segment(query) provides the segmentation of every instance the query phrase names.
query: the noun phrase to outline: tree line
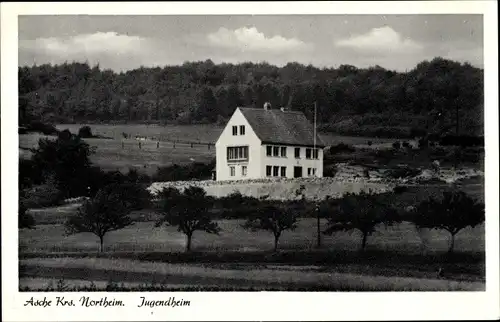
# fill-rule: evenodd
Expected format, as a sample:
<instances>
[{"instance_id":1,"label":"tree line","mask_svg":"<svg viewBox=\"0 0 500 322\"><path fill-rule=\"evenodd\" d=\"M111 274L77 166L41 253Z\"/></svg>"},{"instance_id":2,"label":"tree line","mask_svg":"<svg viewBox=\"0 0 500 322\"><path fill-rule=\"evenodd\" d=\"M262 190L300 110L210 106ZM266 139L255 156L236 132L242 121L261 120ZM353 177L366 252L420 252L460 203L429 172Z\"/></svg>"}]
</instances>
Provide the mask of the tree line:
<instances>
[{"instance_id":1,"label":"tree line","mask_svg":"<svg viewBox=\"0 0 500 322\"><path fill-rule=\"evenodd\" d=\"M120 73L83 63L49 64L19 67L19 110L20 124L38 121L50 123L141 122L186 124L223 122L229 117L237 106L249 106L262 107L265 102L270 102L274 108L285 107L303 112L312 120L315 101L317 105L317 118L325 130L349 133L362 126L374 132L380 124L394 129L403 128L414 128L424 131L445 131L455 127L458 114L461 131L468 134L482 134L483 92L483 70L466 63L461 63L437 57L430 61L423 61L409 71L401 72L387 70L379 66L360 68L349 65L342 65L337 68L320 68L294 63L279 67L265 63L215 64L210 60L195 62L187 62L182 65L148 68L143 67Z\"/></svg>"}]
</instances>

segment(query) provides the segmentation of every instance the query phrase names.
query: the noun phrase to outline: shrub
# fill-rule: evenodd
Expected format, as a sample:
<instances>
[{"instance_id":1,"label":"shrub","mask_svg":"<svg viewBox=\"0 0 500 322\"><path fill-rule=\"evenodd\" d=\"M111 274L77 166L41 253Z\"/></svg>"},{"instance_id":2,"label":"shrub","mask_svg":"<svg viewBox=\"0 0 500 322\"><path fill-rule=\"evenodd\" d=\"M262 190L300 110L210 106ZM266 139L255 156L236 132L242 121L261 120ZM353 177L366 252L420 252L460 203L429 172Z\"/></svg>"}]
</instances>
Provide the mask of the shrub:
<instances>
[{"instance_id":1,"label":"shrub","mask_svg":"<svg viewBox=\"0 0 500 322\"><path fill-rule=\"evenodd\" d=\"M37 121L32 121L34 122L30 122L26 128L27 133L28 132L39 132L44 134L45 135L57 135L59 131L52 125L51 124L47 124Z\"/></svg>"},{"instance_id":2,"label":"shrub","mask_svg":"<svg viewBox=\"0 0 500 322\"><path fill-rule=\"evenodd\" d=\"M480 146L484 146L484 136L457 135L447 135L440 138L439 143L443 146L459 146L463 147Z\"/></svg>"},{"instance_id":3,"label":"shrub","mask_svg":"<svg viewBox=\"0 0 500 322\"><path fill-rule=\"evenodd\" d=\"M323 174L324 177L335 177L335 176L338 171L338 169L336 165L329 165L324 167Z\"/></svg>"},{"instance_id":4,"label":"shrub","mask_svg":"<svg viewBox=\"0 0 500 322\"><path fill-rule=\"evenodd\" d=\"M396 179L403 178L415 177L421 173L421 170L413 168L406 166L402 166L396 168L390 169L386 172L389 176Z\"/></svg>"},{"instance_id":5,"label":"shrub","mask_svg":"<svg viewBox=\"0 0 500 322\"><path fill-rule=\"evenodd\" d=\"M71 139L73 135L69 130L70 129L66 129L57 133L58 137L61 140L69 140Z\"/></svg>"},{"instance_id":6,"label":"shrub","mask_svg":"<svg viewBox=\"0 0 500 322\"><path fill-rule=\"evenodd\" d=\"M64 198L64 194L59 190L53 179L46 183L41 185L34 186L28 189L25 189L20 197L24 205L28 208L41 208L45 207L56 206L60 204Z\"/></svg>"},{"instance_id":7,"label":"shrub","mask_svg":"<svg viewBox=\"0 0 500 322\"><path fill-rule=\"evenodd\" d=\"M330 146L328 150L329 155L330 154L345 153L355 152L355 148L353 146L342 143L338 143L340 144Z\"/></svg>"},{"instance_id":8,"label":"shrub","mask_svg":"<svg viewBox=\"0 0 500 322\"><path fill-rule=\"evenodd\" d=\"M211 179L212 175L212 171L215 166L215 160L207 164L199 162L195 162L187 165L179 165L175 164L171 166L163 167L159 167L155 175L154 174L152 180L157 182L176 181L180 181L196 179Z\"/></svg>"},{"instance_id":9,"label":"shrub","mask_svg":"<svg viewBox=\"0 0 500 322\"><path fill-rule=\"evenodd\" d=\"M395 186L393 190L394 193L399 194L406 192L408 189L408 187L404 186Z\"/></svg>"},{"instance_id":10,"label":"shrub","mask_svg":"<svg viewBox=\"0 0 500 322\"><path fill-rule=\"evenodd\" d=\"M420 138L418 141L418 145L419 149L423 149L428 147L429 145L429 141L425 138Z\"/></svg>"},{"instance_id":11,"label":"shrub","mask_svg":"<svg viewBox=\"0 0 500 322\"><path fill-rule=\"evenodd\" d=\"M402 146L407 149L411 147L410 146L409 142L405 141L403 141Z\"/></svg>"},{"instance_id":12,"label":"shrub","mask_svg":"<svg viewBox=\"0 0 500 322\"><path fill-rule=\"evenodd\" d=\"M395 141L392 145L393 149L396 149L397 150L401 148L401 145L399 141Z\"/></svg>"},{"instance_id":13,"label":"shrub","mask_svg":"<svg viewBox=\"0 0 500 322\"><path fill-rule=\"evenodd\" d=\"M412 138L421 137L425 136L427 133L428 132L424 129L418 128L411 128L410 131L410 135Z\"/></svg>"},{"instance_id":14,"label":"shrub","mask_svg":"<svg viewBox=\"0 0 500 322\"><path fill-rule=\"evenodd\" d=\"M259 200L256 198L250 196L246 196L242 195L240 191L236 191L228 195L217 199L216 203L222 208L227 209L232 209L241 207L245 208L246 207L251 207L259 204Z\"/></svg>"},{"instance_id":15,"label":"shrub","mask_svg":"<svg viewBox=\"0 0 500 322\"><path fill-rule=\"evenodd\" d=\"M82 138L90 138L94 137L91 130L90 126L84 126L80 128L78 132L78 136Z\"/></svg>"},{"instance_id":16,"label":"shrub","mask_svg":"<svg viewBox=\"0 0 500 322\"><path fill-rule=\"evenodd\" d=\"M33 185L37 185L43 183L43 177L42 172L35 162L29 159L19 158L19 188L24 189L32 186Z\"/></svg>"},{"instance_id":17,"label":"shrub","mask_svg":"<svg viewBox=\"0 0 500 322\"><path fill-rule=\"evenodd\" d=\"M60 190L65 193L66 197L75 197L80 196L86 192L86 182L89 168L91 163L89 157L94 152L87 143L65 130L57 140L39 139L38 148L34 152L32 159L36 164L36 166L47 174L54 175L55 179ZM65 136L69 133L69 137Z\"/></svg>"},{"instance_id":18,"label":"shrub","mask_svg":"<svg viewBox=\"0 0 500 322\"><path fill-rule=\"evenodd\" d=\"M31 229L35 226L35 222L34 217L27 213L27 209L24 203L20 202L19 207L18 224L18 228L23 229L21 228L26 228Z\"/></svg>"}]
</instances>

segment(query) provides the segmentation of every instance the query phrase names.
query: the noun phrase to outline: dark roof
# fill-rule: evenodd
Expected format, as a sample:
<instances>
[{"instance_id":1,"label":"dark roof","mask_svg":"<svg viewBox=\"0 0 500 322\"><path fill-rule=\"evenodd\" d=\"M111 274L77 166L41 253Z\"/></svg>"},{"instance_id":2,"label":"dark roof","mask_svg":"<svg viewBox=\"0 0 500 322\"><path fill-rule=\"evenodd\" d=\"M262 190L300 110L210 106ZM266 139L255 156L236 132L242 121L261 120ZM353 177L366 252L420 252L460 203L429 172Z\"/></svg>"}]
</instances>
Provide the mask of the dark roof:
<instances>
[{"instance_id":1,"label":"dark roof","mask_svg":"<svg viewBox=\"0 0 500 322\"><path fill-rule=\"evenodd\" d=\"M278 109L249 108L241 107L239 108L260 140L264 143L271 144L293 145L302 146L314 146L314 128L302 112L294 111L282 111ZM316 133L316 146L320 148L325 146L320 138Z\"/></svg>"}]
</instances>

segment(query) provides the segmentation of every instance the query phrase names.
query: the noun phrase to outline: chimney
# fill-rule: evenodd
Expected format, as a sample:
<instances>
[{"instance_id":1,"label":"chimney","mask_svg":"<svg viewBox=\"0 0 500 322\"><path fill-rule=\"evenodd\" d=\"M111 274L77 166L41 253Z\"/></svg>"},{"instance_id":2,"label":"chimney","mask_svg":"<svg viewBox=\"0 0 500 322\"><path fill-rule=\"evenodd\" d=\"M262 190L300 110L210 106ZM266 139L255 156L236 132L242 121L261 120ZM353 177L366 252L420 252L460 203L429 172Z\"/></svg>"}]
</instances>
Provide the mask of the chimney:
<instances>
[{"instance_id":1,"label":"chimney","mask_svg":"<svg viewBox=\"0 0 500 322\"><path fill-rule=\"evenodd\" d=\"M269 102L265 102L264 105L264 110L270 110L271 108L271 104Z\"/></svg>"}]
</instances>

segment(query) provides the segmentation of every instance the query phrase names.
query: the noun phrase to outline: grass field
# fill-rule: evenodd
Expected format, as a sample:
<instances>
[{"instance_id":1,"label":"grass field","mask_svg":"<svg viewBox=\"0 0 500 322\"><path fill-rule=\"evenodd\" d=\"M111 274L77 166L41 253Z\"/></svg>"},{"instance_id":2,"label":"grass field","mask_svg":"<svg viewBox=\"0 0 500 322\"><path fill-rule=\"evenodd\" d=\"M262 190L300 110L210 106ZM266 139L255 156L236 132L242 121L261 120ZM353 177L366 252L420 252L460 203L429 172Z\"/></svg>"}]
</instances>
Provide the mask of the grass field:
<instances>
[{"instance_id":1,"label":"grass field","mask_svg":"<svg viewBox=\"0 0 500 322\"><path fill-rule=\"evenodd\" d=\"M173 227L155 228L153 222L140 222L122 230L110 233L105 238L105 253L97 253L98 243L96 236L86 233L65 237L62 225L39 225L33 230L20 230L20 287L34 290L47 288L49 282L64 279L73 287L92 282L98 283L102 289L106 281L128 284L128 288L144 284L161 284L161 289L182 289L188 287L235 289L248 288L275 290L349 290L353 291L384 290L398 291L419 290L484 290L484 226L464 230L457 235L456 242L457 259L445 257L449 236L444 232L426 230L418 232L409 222L386 228L382 226L369 238L367 248L364 253L359 253L360 235L356 232L342 232L322 237L323 250L314 250L316 238L315 220L307 218L300 221L297 230L284 233L280 241L280 252L272 253L273 238L269 232L248 232L241 227L242 220L220 220L219 224L223 230L219 236L196 232L193 241L194 253L184 253L185 237ZM437 279L436 271L442 267L447 273L445 277Z\"/></svg>"},{"instance_id":2,"label":"grass field","mask_svg":"<svg viewBox=\"0 0 500 322\"><path fill-rule=\"evenodd\" d=\"M184 144L174 144L170 142L161 142L160 146L158 149L155 141L141 141L141 148L139 148L139 143L134 139L84 139L91 147L95 147L95 152L91 157L91 161L100 167L105 170L115 170L126 171L129 169L135 168L149 175L155 173L160 166L167 166L173 164L183 164L196 162L209 163L215 156L215 149L213 145L209 148L205 145L193 145L192 149L190 145ZM19 144L21 148L31 148L36 147L39 139L46 136L35 134L19 135L20 140ZM24 157L29 157L29 153L24 152Z\"/></svg>"},{"instance_id":3,"label":"grass field","mask_svg":"<svg viewBox=\"0 0 500 322\"><path fill-rule=\"evenodd\" d=\"M155 228L153 222L140 222L119 231L112 232L105 236L105 250L111 252L175 252L184 251L185 243L185 237L173 227L163 227ZM381 226L368 240L367 249L401 252L411 254L416 254L426 250L430 253L437 252L442 252L447 250L449 235L445 232L434 230L426 230L418 233L410 223L403 223L394 227L385 228ZM193 249L199 251L228 251L249 252L273 250L273 237L271 233L263 231L251 232L244 230L241 225L244 221L236 220L220 220L219 224L222 230L219 236L197 231L193 238ZM98 250L98 238L90 233L83 233L65 237L63 225L37 225L35 230L20 229L19 242L20 253L55 252L92 252ZM305 218L300 220L298 227L295 231L286 231L280 240L280 249L285 250L305 250L314 248L316 240L316 221L311 218ZM455 246L458 252L481 253L484 249L484 227L479 227L472 229L465 229L457 235ZM355 251L360 247L361 237L357 231L351 232L338 232L331 236L322 236L324 248L342 251Z\"/></svg>"}]
</instances>

